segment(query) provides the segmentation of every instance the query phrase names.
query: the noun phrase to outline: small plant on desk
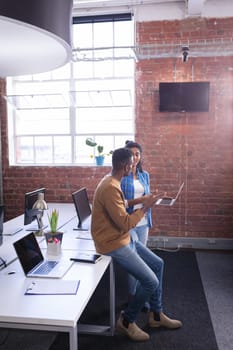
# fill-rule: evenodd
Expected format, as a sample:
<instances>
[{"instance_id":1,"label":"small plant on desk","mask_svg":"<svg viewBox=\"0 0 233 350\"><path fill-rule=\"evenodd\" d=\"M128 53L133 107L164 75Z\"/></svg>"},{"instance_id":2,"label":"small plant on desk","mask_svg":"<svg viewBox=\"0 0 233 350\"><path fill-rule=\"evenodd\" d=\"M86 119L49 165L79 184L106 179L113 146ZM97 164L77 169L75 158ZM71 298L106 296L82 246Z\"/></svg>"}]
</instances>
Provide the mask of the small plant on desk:
<instances>
[{"instance_id":1,"label":"small plant on desk","mask_svg":"<svg viewBox=\"0 0 233 350\"><path fill-rule=\"evenodd\" d=\"M48 214L48 218L50 227L50 232L54 234L55 233L57 232L58 222L59 214L58 210L55 209L54 208L50 214Z\"/></svg>"},{"instance_id":2,"label":"small plant on desk","mask_svg":"<svg viewBox=\"0 0 233 350\"><path fill-rule=\"evenodd\" d=\"M59 214L58 210L55 209L54 208L50 214L48 214L48 218L50 227L50 231L46 233L45 234L46 240L48 247L49 250L48 253L54 255L60 254L62 240L63 236L63 232L56 231L58 230L58 222Z\"/></svg>"}]
</instances>

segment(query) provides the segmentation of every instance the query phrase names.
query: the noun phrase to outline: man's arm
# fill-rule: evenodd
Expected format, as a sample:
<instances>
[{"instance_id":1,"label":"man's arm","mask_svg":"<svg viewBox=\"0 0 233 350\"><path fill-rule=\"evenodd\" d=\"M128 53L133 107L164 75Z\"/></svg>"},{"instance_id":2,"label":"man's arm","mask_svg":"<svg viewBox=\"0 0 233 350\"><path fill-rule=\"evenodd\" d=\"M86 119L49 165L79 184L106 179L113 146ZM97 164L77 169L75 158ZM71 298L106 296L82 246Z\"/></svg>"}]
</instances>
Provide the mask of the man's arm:
<instances>
[{"instance_id":1,"label":"man's arm","mask_svg":"<svg viewBox=\"0 0 233 350\"><path fill-rule=\"evenodd\" d=\"M135 227L137 223L141 220L145 213L141 210L137 210L131 214L127 213L125 206L125 202L122 191L116 186L111 186L106 192L104 196L105 208L108 214L115 226L119 227L119 229L124 231L125 232L129 231L131 228Z\"/></svg>"}]
</instances>

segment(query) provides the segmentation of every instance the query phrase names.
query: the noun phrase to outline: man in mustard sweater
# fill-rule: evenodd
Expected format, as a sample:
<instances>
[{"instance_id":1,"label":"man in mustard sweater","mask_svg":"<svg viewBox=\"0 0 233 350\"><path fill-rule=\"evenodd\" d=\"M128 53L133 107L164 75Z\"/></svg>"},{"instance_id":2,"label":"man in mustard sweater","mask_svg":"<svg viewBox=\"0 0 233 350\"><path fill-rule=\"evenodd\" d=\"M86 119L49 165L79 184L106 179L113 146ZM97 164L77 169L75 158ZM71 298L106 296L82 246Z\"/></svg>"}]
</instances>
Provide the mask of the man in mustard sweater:
<instances>
[{"instance_id":1,"label":"man in mustard sweater","mask_svg":"<svg viewBox=\"0 0 233 350\"><path fill-rule=\"evenodd\" d=\"M112 173L103 178L96 189L93 201L91 231L97 252L103 254L111 256L126 272L134 276L138 282L135 294L129 302L127 307L121 314L117 322L117 326L118 330L125 334L131 339L135 341L144 341L149 339L149 334L145 332L137 326L135 322L146 301L148 301L151 309L149 313L149 326L153 328L163 327L172 328L179 328L183 324L177 320L171 319L163 313L162 300L162 288L163 268L164 264L163 260L138 241L131 244L129 230L134 227L142 218L148 209L153 206L157 199L157 195L147 195L143 207L134 211L133 213L128 214L125 207L125 201L120 184L122 177L128 176L132 168L132 155L129 149L125 148L121 148L114 151L112 157Z\"/></svg>"}]
</instances>

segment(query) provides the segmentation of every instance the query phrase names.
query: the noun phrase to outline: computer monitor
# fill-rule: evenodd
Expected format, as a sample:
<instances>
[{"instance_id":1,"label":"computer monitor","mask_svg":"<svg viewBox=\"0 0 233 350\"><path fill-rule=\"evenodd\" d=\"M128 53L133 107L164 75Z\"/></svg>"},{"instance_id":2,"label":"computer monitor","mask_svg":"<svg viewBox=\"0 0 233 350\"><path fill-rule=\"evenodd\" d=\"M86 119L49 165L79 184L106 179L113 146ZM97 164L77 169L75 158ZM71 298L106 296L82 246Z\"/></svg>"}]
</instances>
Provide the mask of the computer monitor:
<instances>
[{"instance_id":1,"label":"computer monitor","mask_svg":"<svg viewBox=\"0 0 233 350\"><path fill-rule=\"evenodd\" d=\"M33 221L37 221L37 225L34 226L36 227L30 227L29 230L38 230L40 229L39 224L39 218L41 214L41 211L38 209L33 209L34 202L35 203L38 199L38 194L43 193L44 196L46 188L40 188L33 191L25 193L25 198L24 217L24 225L28 225L32 223Z\"/></svg>"},{"instance_id":2,"label":"computer monitor","mask_svg":"<svg viewBox=\"0 0 233 350\"><path fill-rule=\"evenodd\" d=\"M86 188L82 188L72 193L72 196L79 222L77 228L73 228L77 230L85 231L90 229L90 219L89 221L91 214L91 208L89 202L87 193Z\"/></svg>"}]
</instances>

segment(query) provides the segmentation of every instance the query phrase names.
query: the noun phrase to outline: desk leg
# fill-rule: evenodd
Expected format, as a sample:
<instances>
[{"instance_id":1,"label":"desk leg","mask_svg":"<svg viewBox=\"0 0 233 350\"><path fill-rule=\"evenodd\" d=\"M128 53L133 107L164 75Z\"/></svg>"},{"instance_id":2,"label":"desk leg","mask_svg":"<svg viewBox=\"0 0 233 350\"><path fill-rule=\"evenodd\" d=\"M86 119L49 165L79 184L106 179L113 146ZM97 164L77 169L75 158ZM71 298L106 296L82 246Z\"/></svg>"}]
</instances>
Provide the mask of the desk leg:
<instances>
[{"instance_id":1,"label":"desk leg","mask_svg":"<svg viewBox=\"0 0 233 350\"><path fill-rule=\"evenodd\" d=\"M78 332L77 325L74 327L69 329L69 349L72 350L78 350Z\"/></svg>"},{"instance_id":2,"label":"desk leg","mask_svg":"<svg viewBox=\"0 0 233 350\"><path fill-rule=\"evenodd\" d=\"M115 276L113 260L112 260L109 267L110 269L110 334L113 335L114 335L115 325Z\"/></svg>"}]
</instances>

